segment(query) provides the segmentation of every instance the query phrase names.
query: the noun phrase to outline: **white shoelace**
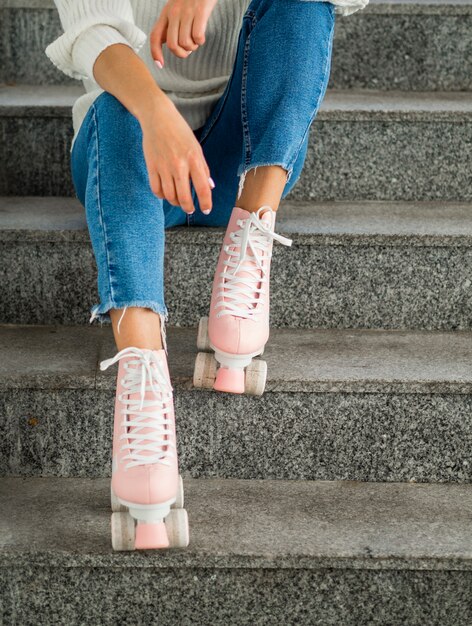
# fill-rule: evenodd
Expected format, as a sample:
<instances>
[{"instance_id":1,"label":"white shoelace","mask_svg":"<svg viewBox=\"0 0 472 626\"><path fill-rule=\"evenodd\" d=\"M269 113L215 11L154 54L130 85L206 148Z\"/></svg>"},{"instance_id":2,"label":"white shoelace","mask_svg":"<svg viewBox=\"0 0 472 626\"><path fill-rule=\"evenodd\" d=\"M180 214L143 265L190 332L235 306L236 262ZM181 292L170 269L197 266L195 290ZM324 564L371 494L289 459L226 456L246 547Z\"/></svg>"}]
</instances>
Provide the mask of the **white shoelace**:
<instances>
[{"instance_id":1,"label":"white shoelace","mask_svg":"<svg viewBox=\"0 0 472 626\"><path fill-rule=\"evenodd\" d=\"M121 411L124 417L122 422L125 432L120 438L127 441L120 449L130 451L123 457L123 461L128 460L127 469L135 466L159 463L170 465L170 461L174 456L175 444L173 440L172 421L168 416L172 399L172 387L169 383L159 360L153 352L146 352L136 347L129 347L118 352L115 356L100 363L100 370L104 370L121 359L128 356L135 356L136 358L125 363L126 373L121 382L128 394L140 393L140 400L124 397L121 393L117 400L125 407ZM147 391L154 391L154 397L149 400L144 398Z\"/></svg>"},{"instance_id":2,"label":"white shoelace","mask_svg":"<svg viewBox=\"0 0 472 626\"><path fill-rule=\"evenodd\" d=\"M249 218L237 221L238 230L232 232L230 236L232 243L224 246L224 252L230 257L224 260L225 270L218 275L221 279L220 288L217 294L217 303L214 309L220 309L216 315L218 317L228 314L248 319L257 319L256 308L258 303L263 304L266 292L265 285L268 280L266 266L262 263L271 258L270 245L274 239L285 245L290 246L293 241L274 232L275 213L269 205L262 205L256 213L251 213ZM261 214L265 208L272 214L270 224L263 220ZM240 270L250 275L244 276L239 275Z\"/></svg>"}]
</instances>

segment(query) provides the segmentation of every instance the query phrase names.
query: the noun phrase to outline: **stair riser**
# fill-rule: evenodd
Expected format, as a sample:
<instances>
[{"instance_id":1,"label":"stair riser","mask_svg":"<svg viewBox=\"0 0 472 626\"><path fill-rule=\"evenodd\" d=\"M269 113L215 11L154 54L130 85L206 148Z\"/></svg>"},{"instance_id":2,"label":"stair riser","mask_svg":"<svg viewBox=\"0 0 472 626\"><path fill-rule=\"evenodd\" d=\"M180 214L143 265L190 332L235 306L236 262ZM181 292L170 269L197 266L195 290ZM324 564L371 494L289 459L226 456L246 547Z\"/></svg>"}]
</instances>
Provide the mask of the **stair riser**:
<instances>
[{"instance_id":1,"label":"stair riser","mask_svg":"<svg viewBox=\"0 0 472 626\"><path fill-rule=\"evenodd\" d=\"M446 8L437 6L435 10L411 12L390 14L369 9L348 19L337 19L331 86L341 88L403 89L408 90L468 90L472 88L472 45L470 34L472 27L472 12L464 7ZM0 69L0 82L13 82L31 84L78 84L54 66L43 51L62 32L57 11L48 9L0 9L0 58L5 60Z\"/></svg>"},{"instance_id":2,"label":"stair riser","mask_svg":"<svg viewBox=\"0 0 472 626\"><path fill-rule=\"evenodd\" d=\"M416 626L454 626L471 623L470 593L472 571L376 571L349 569L225 569L167 568L163 565L158 568L32 567L0 569L0 577L5 599L2 622L6 624L37 624L39 614L43 624L61 623L73 626L86 623L104 625L158 623L163 626L174 626L179 615L179 624L212 625L275 624L322 624L328 626L343 624L401 625Z\"/></svg>"},{"instance_id":3,"label":"stair riser","mask_svg":"<svg viewBox=\"0 0 472 626\"><path fill-rule=\"evenodd\" d=\"M290 195L291 199L383 200L472 200L469 162L463 157L472 150L472 118L453 114L431 119L403 113L370 116L365 114L322 113L310 131L310 143L302 175ZM0 150L0 195L75 196L71 180L69 147L72 135L70 112L54 118L54 110L48 110L46 116L42 114L0 117L0 133L4 134L5 140Z\"/></svg>"},{"instance_id":4,"label":"stair riser","mask_svg":"<svg viewBox=\"0 0 472 626\"><path fill-rule=\"evenodd\" d=\"M472 295L471 286L472 266L472 249L467 247L424 247L413 245L386 246L299 244L295 235L291 249L275 245L272 275L271 322L274 327L377 328L464 330L472 328ZM53 324L88 324L90 307L97 301L95 264L91 248L84 234L80 233L82 241L71 241L72 234L51 233L52 242L20 241L25 236L19 233L19 241L0 242L0 264L5 274L0 302L0 320L4 323ZM179 231L167 231L166 279L165 292L172 325L195 326L202 315L207 315L212 281L220 245L220 234L209 236L206 244L198 237L189 242Z\"/></svg>"},{"instance_id":5,"label":"stair riser","mask_svg":"<svg viewBox=\"0 0 472 626\"><path fill-rule=\"evenodd\" d=\"M446 482L470 483L472 479L470 452L472 445L472 396L465 394L310 393L267 392L260 398L184 389L177 383L175 393L180 465L185 476L212 477L336 480ZM0 474L22 475L87 476L94 477L109 476L110 467L114 391L91 389L3 390L0 400L0 425L2 434Z\"/></svg>"}]
</instances>

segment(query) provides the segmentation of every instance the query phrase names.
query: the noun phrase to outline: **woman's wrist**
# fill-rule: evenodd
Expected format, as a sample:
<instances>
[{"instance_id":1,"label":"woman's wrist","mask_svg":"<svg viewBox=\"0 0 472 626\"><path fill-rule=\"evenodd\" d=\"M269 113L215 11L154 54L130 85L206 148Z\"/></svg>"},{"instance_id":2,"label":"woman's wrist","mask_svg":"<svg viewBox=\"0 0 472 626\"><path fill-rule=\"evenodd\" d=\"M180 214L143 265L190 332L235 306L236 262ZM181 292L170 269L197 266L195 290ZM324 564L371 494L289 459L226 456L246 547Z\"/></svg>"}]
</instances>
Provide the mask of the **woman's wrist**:
<instances>
[{"instance_id":1,"label":"woman's wrist","mask_svg":"<svg viewBox=\"0 0 472 626\"><path fill-rule=\"evenodd\" d=\"M155 121L162 119L163 116L168 115L175 111L175 105L161 89L150 94L144 99L140 100L134 114L142 126L155 123Z\"/></svg>"}]
</instances>

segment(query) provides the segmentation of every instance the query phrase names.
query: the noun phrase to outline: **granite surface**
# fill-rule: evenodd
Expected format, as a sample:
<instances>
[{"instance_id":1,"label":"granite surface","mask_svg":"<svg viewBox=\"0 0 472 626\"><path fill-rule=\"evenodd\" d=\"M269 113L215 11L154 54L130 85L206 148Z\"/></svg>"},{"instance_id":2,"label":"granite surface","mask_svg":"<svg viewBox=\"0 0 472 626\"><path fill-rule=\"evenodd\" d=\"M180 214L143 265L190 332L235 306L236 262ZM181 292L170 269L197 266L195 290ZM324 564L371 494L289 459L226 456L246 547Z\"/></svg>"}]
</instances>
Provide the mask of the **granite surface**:
<instances>
[{"instance_id":1,"label":"granite surface","mask_svg":"<svg viewBox=\"0 0 472 626\"><path fill-rule=\"evenodd\" d=\"M322 392L424 394L461 394L468 397L472 392L472 371L469 366L472 356L472 332L456 332L296 329L273 329L264 354L269 370L266 390L270 392L293 392L309 394ZM89 327L0 325L0 341L3 357L0 367L0 383L3 389L92 389L113 390L116 373L111 369L101 372L98 363L116 352L110 325ZM193 366L196 354L196 329L168 327L167 331L168 339L169 365L174 382L184 389L192 389Z\"/></svg>"},{"instance_id":2,"label":"granite surface","mask_svg":"<svg viewBox=\"0 0 472 626\"><path fill-rule=\"evenodd\" d=\"M472 246L472 203L434 201L414 202L364 201L294 201L288 199L282 200L277 216L277 231L294 238L298 245L326 244L342 246L347 245L420 246L457 247ZM89 242L84 208L76 197L4 196L0 198L0 242ZM220 245L223 229L198 227L188 228L170 228L166 234L167 240L180 245L191 243L199 246L208 242Z\"/></svg>"},{"instance_id":3,"label":"granite surface","mask_svg":"<svg viewBox=\"0 0 472 626\"><path fill-rule=\"evenodd\" d=\"M272 326L279 327L464 329L472 328L472 212L470 203L423 202L419 203L365 202L295 202L286 200L280 210L278 230L293 238L292 248L274 245L271 310ZM4 271L3 296L0 300L0 321L11 323L88 323L90 307L97 301L95 264L85 224L84 211L76 198L5 197L0 199L0 265ZM184 228L167 230L165 291L172 324L182 326L196 325L202 315L207 314L214 269L221 244L222 229Z\"/></svg>"},{"instance_id":4,"label":"granite surface","mask_svg":"<svg viewBox=\"0 0 472 626\"><path fill-rule=\"evenodd\" d=\"M191 544L187 550L113 554L109 543L109 482L101 480L7 479L1 483L3 510L0 558L0 575L4 592L3 619L11 624L209 624L273 624L275 620L293 624L330 624L455 625L468 623L472 616L470 600L472 562L470 520L472 501L470 485L374 485L355 483L185 480L186 502L191 528Z\"/></svg>"},{"instance_id":5,"label":"granite surface","mask_svg":"<svg viewBox=\"0 0 472 626\"><path fill-rule=\"evenodd\" d=\"M116 554L112 551L109 534L109 481L105 479L4 478L0 487L3 512L0 545L0 565L99 566L154 568L186 567L312 569L324 568L357 569L472 570L472 531L469 524L472 511L472 485L448 485L376 484L347 481L259 481L208 479L184 480L185 502L192 531L189 549ZM81 532L77 534L77 522L81 518Z\"/></svg>"},{"instance_id":6,"label":"granite surface","mask_svg":"<svg viewBox=\"0 0 472 626\"><path fill-rule=\"evenodd\" d=\"M334 43L330 87L361 89L367 88L392 90L432 91L436 90L465 91L472 89L472 39L470 35L472 27L472 6L470 2L459 4L445 2L435 3L405 2L378 3L372 4L372 0L369 6L357 16L337 20Z\"/></svg>"},{"instance_id":7,"label":"granite surface","mask_svg":"<svg viewBox=\"0 0 472 626\"><path fill-rule=\"evenodd\" d=\"M472 197L470 158L471 148L472 101L467 93L432 93L426 94L352 91L334 92L328 94L310 132L310 142L303 172L291 194L290 198L351 200L360 199L379 200L458 200L469 201ZM62 86L46 86L35 88L21 86L0 88L0 128L5 138L0 155L0 162L5 164L0 173L0 195L75 195L70 178L68 146L71 138L71 120L64 113ZM54 104L57 90L61 93L57 111ZM48 160L44 160L44 146L48 147ZM27 152L32 156L26 160L21 156ZM50 105L43 104L49 98Z\"/></svg>"},{"instance_id":8,"label":"granite surface","mask_svg":"<svg viewBox=\"0 0 472 626\"><path fill-rule=\"evenodd\" d=\"M46 115L42 117L4 117L0 108L0 135L2 139L0 146L0 195L36 195L51 196L60 195L75 196L70 170L70 149L73 132L70 110L68 115Z\"/></svg>"},{"instance_id":9,"label":"granite surface","mask_svg":"<svg viewBox=\"0 0 472 626\"><path fill-rule=\"evenodd\" d=\"M346 19L337 19L334 46L331 86L341 88L368 88L426 90L469 90L472 84L472 42L470 36L472 10L470 1L441 1L375 2L371 1L366 9ZM61 33L60 22L52 0L21 2L3 0L0 9L0 56L3 60L0 70L0 82L13 82L27 84L78 84L54 67L44 53L45 47Z\"/></svg>"},{"instance_id":10,"label":"granite surface","mask_svg":"<svg viewBox=\"0 0 472 626\"><path fill-rule=\"evenodd\" d=\"M180 465L185 476L250 478L442 482L470 483L472 479L470 452L472 444L472 397L462 394L376 394L332 392L308 393L267 392L262 399L217 394L213 392L186 391L176 384L175 397ZM109 476L111 469L111 446L114 393L106 390L28 390L12 389L0 393L0 422L2 430L0 474L15 475L88 476Z\"/></svg>"},{"instance_id":11,"label":"granite surface","mask_svg":"<svg viewBox=\"0 0 472 626\"><path fill-rule=\"evenodd\" d=\"M471 340L469 333L440 334L361 331L274 331L264 356L268 363L267 391L261 399L192 389L195 330L169 329L170 368L175 391L179 454L182 470L186 476L255 478L440 482L471 482L472 410L470 356ZM4 364L0 371L0 428L4 434L0 442L0 473L25 475L100 476L109 475L115 370L96 374L96 362L114 355L109 328L59 328L51 335L49 328L3 328L0 334Z\"/></svg>"},{"instance_id":12,"label":"granite surface","mask_svg":"<svg viewBox=\"0 0 472 626\"><path fill-rule=\"evenodd\" d=\"M86 624L99 624L103 626L147 626L151 624L170 626L271 626L275 623L311 626L455 626L472 623L470 596L472 585L472 572L442 572L414 571L324 570L191 569L94 568L90 567L71 568L21 567L11 566L0 570L1 583L5 598L2 611L5 623L17 626L82 626Z\"/></svg>"}]
</instances>

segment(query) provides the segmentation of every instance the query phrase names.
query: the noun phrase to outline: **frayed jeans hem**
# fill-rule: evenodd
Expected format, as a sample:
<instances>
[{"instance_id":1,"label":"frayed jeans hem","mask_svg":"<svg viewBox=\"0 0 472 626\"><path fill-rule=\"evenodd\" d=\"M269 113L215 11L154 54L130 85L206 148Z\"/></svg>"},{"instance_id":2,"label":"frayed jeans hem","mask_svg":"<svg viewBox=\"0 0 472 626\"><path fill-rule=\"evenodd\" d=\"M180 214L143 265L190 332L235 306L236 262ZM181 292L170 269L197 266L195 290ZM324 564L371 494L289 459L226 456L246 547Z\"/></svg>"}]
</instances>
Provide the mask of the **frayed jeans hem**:
<instances>
[{"instance_id":1,"label":"frayed jeans hem","mask_svg":"<svg viewBox=\"0 0 472 626\"><path fill-rule=\"evenodd\" d=\"M261 162L257 163L247 164L242 164L238 167L237 174L239 178L239 183L237 196L237 200L239 200L242 193L247 173L254 168L254 174L258 167L278 165L287 171L286 180L286 184L288 183L292 175L293 171L293 165L290 165L284 162Z\"/></svg>"}]
</instances>

